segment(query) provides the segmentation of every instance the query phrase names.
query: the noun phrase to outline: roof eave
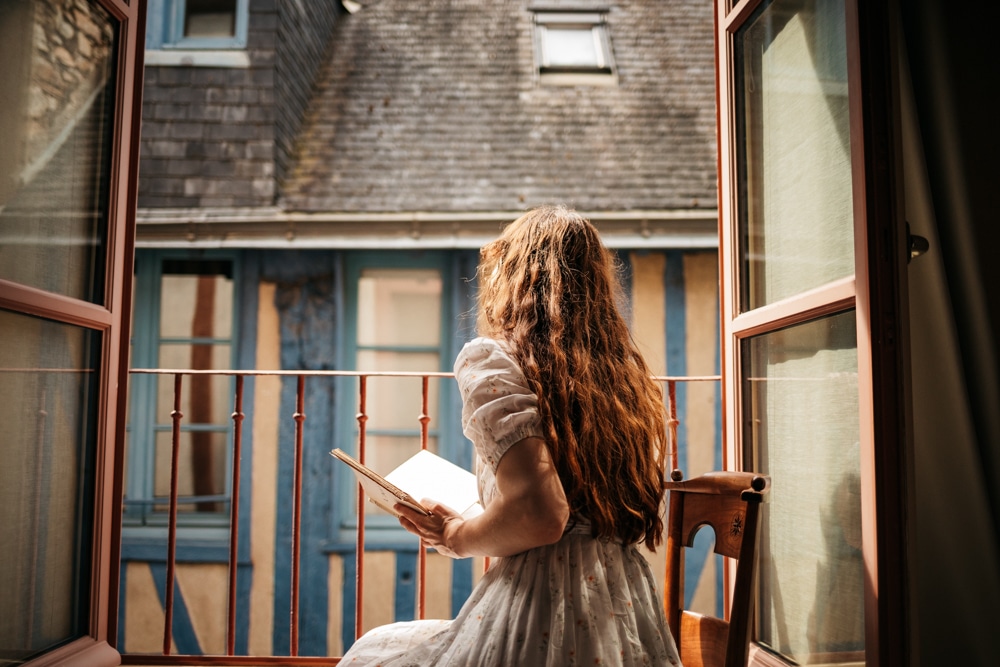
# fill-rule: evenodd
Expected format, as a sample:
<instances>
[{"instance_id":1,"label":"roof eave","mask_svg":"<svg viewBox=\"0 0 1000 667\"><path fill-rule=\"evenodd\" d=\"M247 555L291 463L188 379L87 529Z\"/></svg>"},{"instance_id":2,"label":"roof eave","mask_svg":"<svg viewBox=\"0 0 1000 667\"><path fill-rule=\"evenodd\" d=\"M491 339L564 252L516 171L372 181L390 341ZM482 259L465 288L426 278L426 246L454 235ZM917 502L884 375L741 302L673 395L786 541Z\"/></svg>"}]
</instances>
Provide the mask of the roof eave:
<instances>
[{"instance_id":1,"label":"roof eave","mask_svg":"<svg viewBox=\"0 0 1000 667\"><path fill-rule=\"evenodd\" d=\"M431 249L462 248L475 249L496 238L503 226L521 215L523 211L446 212L424 211L390 212L291 212L274 207L238 209L140 209L137 213L137 247L201 248L232 247L286 249ZM578 211L598 227L607 246L617 248L716 248L718 244L718 215L715 209Z\"/></svg>"}]
</instances>

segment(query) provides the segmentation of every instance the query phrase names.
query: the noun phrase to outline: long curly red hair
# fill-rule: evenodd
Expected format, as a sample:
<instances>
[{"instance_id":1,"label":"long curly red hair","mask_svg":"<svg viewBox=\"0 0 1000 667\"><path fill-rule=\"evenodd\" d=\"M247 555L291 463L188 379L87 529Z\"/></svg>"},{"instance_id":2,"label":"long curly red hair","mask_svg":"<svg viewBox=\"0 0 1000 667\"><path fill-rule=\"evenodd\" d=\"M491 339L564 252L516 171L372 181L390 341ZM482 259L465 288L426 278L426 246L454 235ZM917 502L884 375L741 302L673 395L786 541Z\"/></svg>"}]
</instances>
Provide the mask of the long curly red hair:
<instances>
[{"instance_id":1,"label":"long curly red hair","mask_svg":"<svg viewBox=\"0 0 1000 667\"><path fill-rule=\"evenodd\" d=\"M593 536L633 543L643 542L651 549L660 543L664 524L660 515L665 459L665 413L662 392L637 348L617 305L620 295L616 258L602 243L596 228L579 214L559 205L533 209L509 225L498 239L482 248L479 275L477 328L480 335L506 341L537 399L547 443L574 516L590 521Z\"/></svg>"}]
</instances>

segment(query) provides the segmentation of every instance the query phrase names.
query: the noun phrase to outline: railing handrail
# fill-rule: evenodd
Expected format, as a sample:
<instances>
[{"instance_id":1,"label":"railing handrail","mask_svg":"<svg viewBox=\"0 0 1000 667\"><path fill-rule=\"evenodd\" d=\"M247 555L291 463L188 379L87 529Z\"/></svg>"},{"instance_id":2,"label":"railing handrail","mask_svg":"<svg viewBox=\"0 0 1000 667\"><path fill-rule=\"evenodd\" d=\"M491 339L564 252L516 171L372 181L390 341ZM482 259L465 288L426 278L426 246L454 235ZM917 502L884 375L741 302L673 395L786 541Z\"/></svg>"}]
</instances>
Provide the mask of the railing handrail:
<instances>
[{"instance_id":1,"label":"railing handrail","mask_svg":"<svg viewBox=\"0 0 1000 667\"><path fill-rule=\"evenodd\" d=\"M295 377L299 376L318 377L432 377L446 378L455 376L453 372L433 371L369 371L347 370L259 370L237 369L175 369L131 368L128 373L133 374L164 375L215 375L238 376L276 376Z\"/></svg>"},{"instance_id":2,"label":"railing handrail","mask_svg":"<svg viewBox=\"0 0 1000 667\"><path fill-rule=\"evenodd\" d=\"M454 373L449 371L373 371L351 370L271 370L249 369L188 369L130 368L129 374L170 375L174 374L189 375L263 376L286 376L349 377L426 377L449 378L454 377ZM666 375L652 375L651 379L661 382L684 382L721 381L721 375L680 376Z\"/></svg>"}]
</instances>

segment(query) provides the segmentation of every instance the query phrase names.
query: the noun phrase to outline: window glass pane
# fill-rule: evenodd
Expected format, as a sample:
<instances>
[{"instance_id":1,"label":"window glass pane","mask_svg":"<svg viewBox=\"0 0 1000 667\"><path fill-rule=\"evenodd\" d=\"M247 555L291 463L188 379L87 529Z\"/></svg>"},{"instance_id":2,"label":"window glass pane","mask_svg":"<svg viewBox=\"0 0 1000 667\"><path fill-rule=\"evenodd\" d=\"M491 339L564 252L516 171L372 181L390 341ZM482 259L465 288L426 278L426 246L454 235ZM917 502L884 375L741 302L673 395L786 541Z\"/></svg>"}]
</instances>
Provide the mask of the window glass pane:
<instances>
[{"instance_id":1,"label":"window glass pane","mask_svg":"<svg viewBox=\"0 0 1000 667\"><path fill-rule=\"evenodd\" d=\"M215 431L182 431L178 443L178 497L184 499L193 496L215 496L198 502L178 502L178 512L194 512L213 513L228 511L228 505L221 496L227 495L228 469L228 433ZM172 445L172 433L167 431L156 433L154 496L160 501L153 506L153 511L166 513L169 509L168 503L170 492Z\"/></svg>"},{"instance_id":2,"label":"window glass pane","mask_svg":"<svg viewBox=\"0 0 1000 667\"><path fill-rule=\"evenodd\" d=\"M190 271L201 271L200 273L183 275L165 272L171 267L166 266L161 285L160 318L160 334L162 338L230 338L232 330L233 308L233 283L230 270L229 274L212 273L212 266L193 262ZM227 267L231 264L225 261Z\"/></svg>"},{"instance_id":3,"label":"window glass pane","mask_svg":"<svg viewBox=\"0 0 1000 667\"><path fill-rule=\"evenodd\" d=\"M100 335L94 331L0 310L0 331L4 331L0 354L0 458L0 656L13 664L64 641L85 635L88 630L91 531L93 526L93 497L92 480L96 443Z\"/></svg>"},{"instance_id":4,"label":"window glass pane","mask_svg":"<svg viewBox=\"0 0 1000 667\"><path fill-rule=\"evenodd\" d=\"M547 67L570 67L574 66L596 68L603 67L604 65L593 28L588 26L557 28L547 27L542 30L543 65Z\"/></svg>"},{"instance_id":5,"label":"window glass pane","mask_svg":"<svg viewBox=\"0 0 1000 667\"><path fill-rule=\"evenodd\" d=\"M358 287L358 315L357 334L358 346L438 346L440 341L442 281L439 271L430 269L364 269L360 275Z\"/></svg>"},{"instance_id":6,"label":"window glass pane","mask_svg":"<svg viewBox=\"0 0 1000 667\"><path fill-rule=\"evenodd\" d=\"M134 312L134 354L146 368L216 370L233 368L234 284L234 263L233 259L159 257L139 255L161 271L139 271L136 282L137 308ZM229 509L227 485L231 476L230 452L235 381L231 376L183 374L179 409L182 416L178 477L180 504L179 526L216 525L227 523ZM130 526L145 522L164 527L169 498L172 415L174 408L174 375L132 374L127 453L129 461L125 520Z\"/></svg>"},{"instance_id":7,"label":"window glass pane","mask_svg":"<svg viewBox=\"0 0 1000 667\"><path fill-rule=\"evenodd\" d=\"M363 268L359 274L358 285L356 369L363 371L392 372L439 372L441 365L442 278L438 269ZM420 449L423 382L421 377L376 377L368 377L366 385L366 464L385 475ZM426 414L429 419L428 450L437 451L437 438L430 432L438 427L440 379L429 377ZM374 504L365 506L366 516L372 517L387 514Z\"/></svg>"},{"instance_id":8,"label":"window glass pane","mask_svg":"<svg viewBox=\"0 0 1000 667\"><path fill-rule=\"evenodd\" d=\"M861 548L861 523L857 354L855 317L852 311L744 341L744 442L749 443L754 469L770 475L774 484L763 514L756 641L800 664L831 664L864 660L864 571Z\"/></svg>"},{"instance_id":9,"label":"window glass pane","mask_svg":"<svg viewBox=\"0 0 1000 667\"><path fill-rule=\"evenodd\" d=\"M233 388L233 380L230 376L212 375L184 375L182 379L181 400L180 406L184 424L229 424L232 410ZM156 375L157 391L157 402L156 423L161 424L170 424L174 401L174 375ZM212 346L217 360L217 364L228 363L228 346ZM195 346L179 345L161 346L161 352L181 352L178 356L187 357L186 351ZM161 354L161 368L186 368L186 365L174 365L170 354Z\"/></svg>"},{"instance_id":10,"label":"window glass pane","mask_svg":"<svg viewBox=\"0 0 1000 667\"><path fill-rule=\"evenodd\" d=\"M116 66L116 23L94 2L34 2L30 0L5 0L0 15L0 89L4 90L0 98L0 278L95 303L103 303L109 193L108 179L113 138L114 89ZM72 13L73 20L64 19L63 12Z\"/></svg>"},{"instance_id":11,"label":"window glass pane","mask_svg":"<svg viewBox=\"0 0 1000 667\"><path fill-rule=\"evenodd\" d=\"M757 308L854 273L852 196L844 0L776 0L765 4L738 34L736 40L737 116L742 124L739 149L741 225L741 309Z\"/></svg>"},{"instance_id":12,"label":"window glass pane","mask_svg":"<svg viewBox=\"0 0 1000 667\"><path fill-rule=\"evenodd\" d=\"M369 419L366 423L366 463L378 471L388 473L419 449L422 407L422 377L370 377L367 382L367 395L366 408ZM436 369L440 355L433 353L407 353L358 351L358 368L364 370L403 371L426 371ZM429 433L438 428L440 378L429 378L427 408ZM428 438L428 448L436 452L436 438Z\"/></svg>"},{"instance_id":13,"label":"window glass pane","mask_svg":"<svg viewBox=\"0 0 1000 667\"><path fill-rule=\"evenodd\" d=\"M186 0L184 37L231 37L235 35L236 0Z\"/></svg>"},{"instance_id":14,"label":"window glass pane","mask_svg":"<svg viewBox=\"0 0 1000 667\"><path fill-rule=\"evenodd\" d=\"M420 429L419 418L422 406L422 377L393 377L370 377L367 382L367 410L369 419L366 425L368 429ZM358 370L404 371L409 372L436 371L440 356L435 353L405 353L360 351L358 355ZM437 413L440 379L428 378L428 414L434 419Z\"/></svg>"}]
</instances>

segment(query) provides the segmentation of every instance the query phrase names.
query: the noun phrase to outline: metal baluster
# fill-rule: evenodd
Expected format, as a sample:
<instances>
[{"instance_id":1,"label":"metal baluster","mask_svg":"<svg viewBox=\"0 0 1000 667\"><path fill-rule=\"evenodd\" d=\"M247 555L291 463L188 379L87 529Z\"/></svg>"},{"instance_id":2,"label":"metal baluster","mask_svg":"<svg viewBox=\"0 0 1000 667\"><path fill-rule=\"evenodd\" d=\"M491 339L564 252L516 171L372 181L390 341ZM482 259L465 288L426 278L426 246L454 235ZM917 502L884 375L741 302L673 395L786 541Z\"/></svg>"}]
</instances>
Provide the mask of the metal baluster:
<instances>
[{"instance_id":1,"label":"metal baluster","mask_svg":"<svg viewBox=\"0 0 1000 667\"><path fill-rule=\"evenodd\" d=\"M356 560L355 623L355 638L360 637L363 632L364 567L365 520L364 497L364 490L358 482L357 491L357 517ZM359 375L359 411L356 416L359 426L359 444L358 459L363 466L366 462L366 424L368 417L366 410L367 376Z\"/></svg>"},{"instance_id":2,"label":"metal baluster","mask_svg":"<svg viewBox=\"0 0 1000 667\"><path fill-rule=\"evenodd\" d=\"M170 655L172 631L175 573L178 488L180 424L183 416L181 409L182 374L177 372L174 376L174 394L173 409L171 413L172 425L171 450L171 470L168 522L168 536L166 572L165 610L165 624L162 655Z\"/></svg>"},{"instance_id":3,"label":"metal baluster","mask_svg":"<svg viewBox=\"0 0 1000 667\"><path fill-rule=\"evenodd\" d=\"M417 619L425 619L425 607L426 589L425 585L426 569L426 547L424 542L421 538L418 543L417 560ZM422 388L421 413L418 418L421 425L420 438L421 450L426 450L428 446L428 425L431 418L428 413L429 376L422 376Z\"/></svg>"},{"instance_id":4,"label":"metal baluster","mask_svg":"<svg viewBox=\"0 0 1000 667\"><path fill-rule=\"evenodd\" d=\"M298 379L296 401L296 411L293 416L295 423L295 445L293 475L293 514L292 537L292 572L290 622L290 656L298 656L298 621L299 599L300 559L300 540L302 480L303 454L303 423L306 417L304 410L304 398L305 376L299 374Z\"/></svg>"},{"instance_id":5,"label":"metal baluster","mask_svg":"<svg viewBox=\"0 0 1000 667\"><path fill-rule=\"evenodd\" d=\"M237 585L238 553L238 535L242 432L242 425L245 416L242 409L244 377L237 374L236 379L234 410L232 416L234 431L231 495L229 561L229 594L227 644L227 655L234 656L235 646L236 607Z\"/></svg>"},{"instance_id":6,"label":"metal baluster","mask_svg":"<svg viewBox=\"0 0 1000 667\"><path fill-rule=\"evenodd\" d=\"M678 442L677 438L678 426L676 399L676 380L667 380L668 396L668 423L667 421L670 459L670 467L671 471L679 469L678 452Z\"/></svg>"}]
</instances>

